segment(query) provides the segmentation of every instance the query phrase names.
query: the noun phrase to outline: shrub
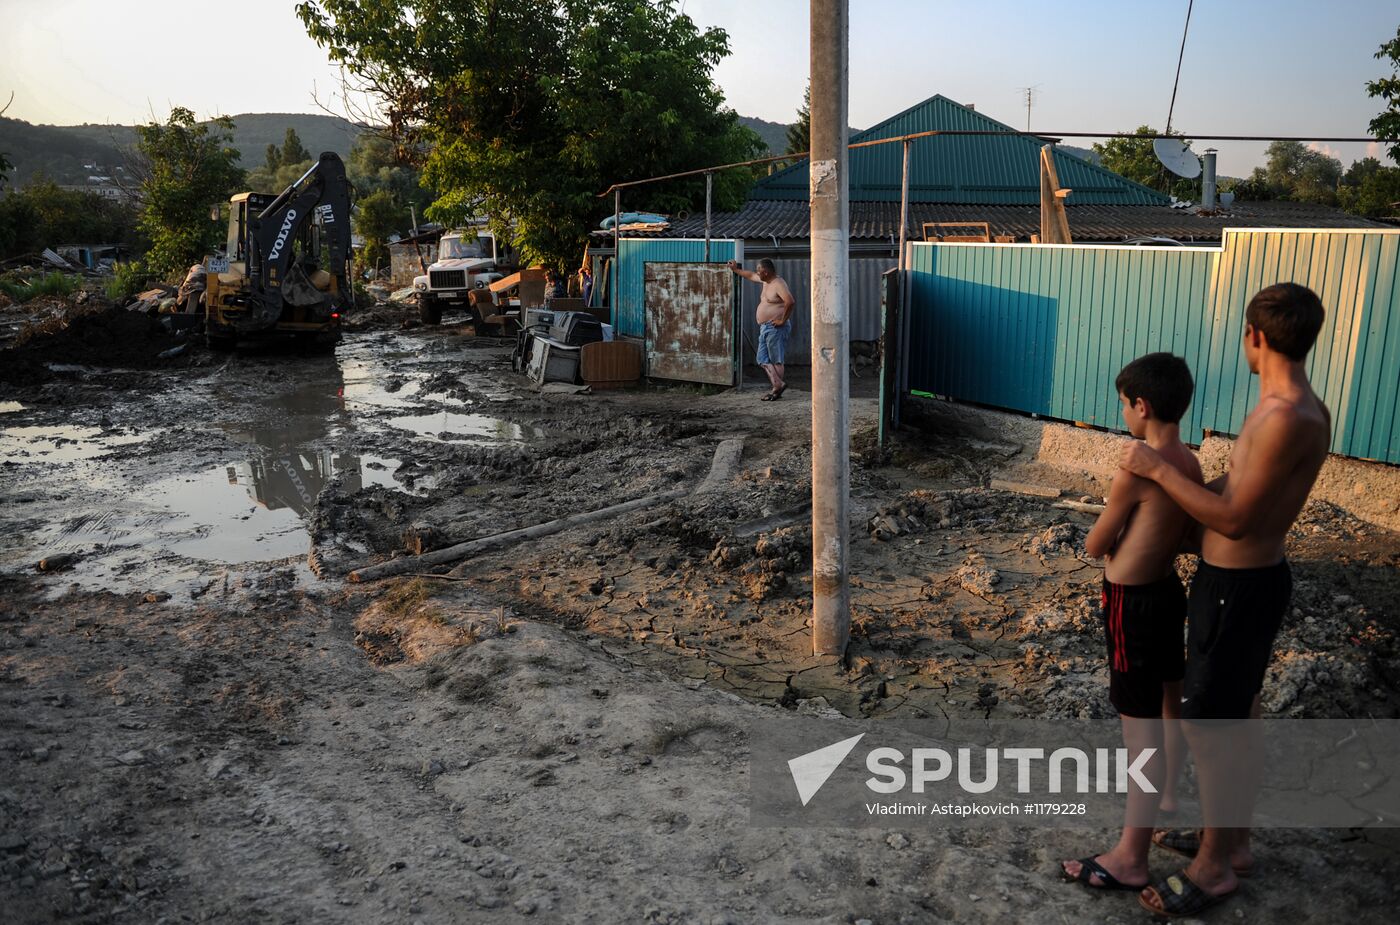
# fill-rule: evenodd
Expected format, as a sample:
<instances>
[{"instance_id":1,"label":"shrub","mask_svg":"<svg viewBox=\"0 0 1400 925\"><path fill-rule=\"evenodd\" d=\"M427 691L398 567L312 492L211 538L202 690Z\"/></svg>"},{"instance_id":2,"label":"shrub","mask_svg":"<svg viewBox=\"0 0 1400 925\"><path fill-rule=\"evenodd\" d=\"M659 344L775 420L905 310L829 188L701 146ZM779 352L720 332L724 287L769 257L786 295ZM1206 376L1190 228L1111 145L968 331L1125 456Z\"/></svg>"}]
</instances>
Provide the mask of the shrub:
<instances>
[{"instance_id":1,"label":"shrub","mask_svg":"<svg viewBox=\"0 0 1400 925\"><path fill-rule=\"evenodd\" d=\"M106 286L105 291L108 298L115 302L120 302L145 289L151 278L151 274L140 260L115 264L113 278Z\"/></svg>"},{"instance_id":2,"label":"shrub","mask_svg":"<svg viewBox=\"0 0 1400 925\"><path fill-rule=\"evenodd\" d=\"M57 271L27 280L11 278L0 279L0 290L14 301L22 303L39 296L49 296L66 297L74 293L81 287L80 280Z\"/></svg>"}]
</instances>

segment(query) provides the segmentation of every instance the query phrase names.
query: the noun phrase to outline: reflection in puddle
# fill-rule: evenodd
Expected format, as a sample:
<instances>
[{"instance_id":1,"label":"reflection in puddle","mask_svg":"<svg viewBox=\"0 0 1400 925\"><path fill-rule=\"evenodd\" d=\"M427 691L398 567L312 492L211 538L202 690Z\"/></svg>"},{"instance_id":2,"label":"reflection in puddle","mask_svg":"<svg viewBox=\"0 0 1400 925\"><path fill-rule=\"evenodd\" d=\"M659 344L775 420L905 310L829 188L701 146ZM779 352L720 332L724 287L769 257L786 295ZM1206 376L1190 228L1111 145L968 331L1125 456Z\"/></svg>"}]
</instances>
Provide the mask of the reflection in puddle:
<instances>
[{"instance_id":1,"label":"reflection in puddle","mask_svg":"<svg viewBox=\"0 0 1400 925\"><path fill-rule=\"evenodd\" d=\"M93 459L106 453L116 447L141 442L146 436L137 434L105 434L101 428L74 426L26 426L7 428L0 432L0 458L17 461L70 462Z\"/></svg>"},{"instance_id":2,"label":"reflection in puddle","mask_svg":"<svg viewBox=\"0 0 1400 925\"><path fill-rule=\"evenodd\" d=\"M218 467L189 476L178 476L160 481L151 487L152 495L170 516L161 526L161 536L155 540L161 549L188 557L223 563L246 563L279 560L306 553L309 546L308 534L300 514L308 505L300 505L300 496L293 496L298 505L285 504L284 486L295 485L294 477L273 478L258 493L274 499L270 505L255 496L255 487L242 485L229 474L234 467Z\"/></svg>"},{"instance_id":3,"label":"reflection in puddle","mask_svg":"<svg viewBox=\"0 0 1400 925\"><path fill-rule=\"evenodd\" d=\"M540 428L524 426L486 415L443 412L434 414L401 416L388 419L386 423L397 428L417 433L421 438L453 443L505 442L524 443L547 438L547 433Z\"/></svg>"}]
</instances>

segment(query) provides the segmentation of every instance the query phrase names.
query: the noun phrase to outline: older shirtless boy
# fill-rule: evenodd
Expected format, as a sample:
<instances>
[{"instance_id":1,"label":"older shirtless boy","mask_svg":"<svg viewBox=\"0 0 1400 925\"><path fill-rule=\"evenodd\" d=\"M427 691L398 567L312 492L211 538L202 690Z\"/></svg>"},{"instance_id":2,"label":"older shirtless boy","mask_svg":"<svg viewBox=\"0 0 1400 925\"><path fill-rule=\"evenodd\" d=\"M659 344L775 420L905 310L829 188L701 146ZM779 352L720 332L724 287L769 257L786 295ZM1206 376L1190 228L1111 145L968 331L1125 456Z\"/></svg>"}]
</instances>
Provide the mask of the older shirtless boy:
<instances>
[{"instance_id":1,"label":"older shirtless boy","mask_svg":"<svg viewBox=\"0 0 1400 925\"><path fill-rule=\"evenodd\" d=\"M1065 877L1096 889L1142 890L1149 881L1148 862L1154 823L1162 796L1173 795L1183 750L1176 729L1184 670L1184 625L1187 608L1186 593L1173 567L1177 552L1194 524L1174 501L1154 482L1119 469L1113 481L1106 507L1085 541L1089 556L1106 558L1103 593L1111 701L1120 714L1125 745L1133 762L1147 749L1151 750L1142 772L1153 785L1152 793L1135 788L1128 793L1125 825L1117 845L1104 854L1062 863ZM1179 422L1191 400L1194 386L1186 361L1169 353L1153 353L1134 360L1119 373L1115 382L1128 430L1148 445L1185 480L1200 484L1203 476L1194 454L1180 441Z\"/></svg>"},{"instance_id":2,"label":"older shirtless boy","mask_svg":"<svg viewBox=\"0 0 1400 925\"><path fill-rule=\"evenodd\" d=\"M727 263L733 272L746 279L760 284L762 288L756 314L759 330L757 353L757 363L764 369L770 380L771 390L761 401L779 400L786 388L784 373L785 348L791 328L790 320L795 306L795 300L786 282L776 274L773 262L767 258L757 261L757 272L744 270L738 262L732 260Z\"/></svg>"},{"instance_id":3,"label":"older shirtless boy","mask_svg":"<svg viewBox=\"0 0 1400 925\"><path fill-rule=\"evenodd\" d=\"M1155 483L1202 526L1201 561L1191 584L1182 710L1183 730L1197 767L1198 789L1207 826L1196 845L1182 833L1159 833L1158 844L1195 857L1187 868L1142 891L1139 903L1158 916L1194 916L1235 892L1240 874L1253 870L1248 828L1222 828L1217 821L1252 807L1261 770L1262 734L1257 723L1238 723L1260 715L1259 697L1276 635L1289 606L1292 577L1285 556L1285 537L1308 497L1329 449L1331 414L1311 388L1303 363L1321 328L1325 312L1316 294L1301 285L1282 283L1260 290L1247 306L1243 348L1250 370L1260 376L1260 400L1248 415L1231 455L1228 474L1203 487L1149 446L1135 440L1121 452L1120 467Z\"/></svg>"}]
</instances>

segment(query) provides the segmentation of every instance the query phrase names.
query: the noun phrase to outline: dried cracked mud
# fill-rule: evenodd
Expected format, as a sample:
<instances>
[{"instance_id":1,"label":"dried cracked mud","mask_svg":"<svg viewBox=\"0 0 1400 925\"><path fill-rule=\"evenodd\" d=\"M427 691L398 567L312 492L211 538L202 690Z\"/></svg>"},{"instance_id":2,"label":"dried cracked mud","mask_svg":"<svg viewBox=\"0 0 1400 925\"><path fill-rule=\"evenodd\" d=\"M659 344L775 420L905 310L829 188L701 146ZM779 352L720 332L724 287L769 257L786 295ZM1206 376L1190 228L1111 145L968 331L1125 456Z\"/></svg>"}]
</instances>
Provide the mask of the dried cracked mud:
<instances>
[{"instance_id":1,"label":"dried cracked mud","mask_svg":"<svg viewBox=\"0 0 1400 925\"><path fill-rule=\"evenodd\" d=\"M372 327L352 333L333 356L192 353L175 369L50 363L41 379L5 385L0 405L0 905L12 921L731 922L1144 921L1132 895L1097 895L1057 881L1058 860L1107 847L1110 832L1016 828L771 829L748 825L749 725L772 716L1108 718L1096 567L1081 551L1093 515L988 486L993 477L1052 483L1070 500L1098 498L1105 487L1084 474L1032 465L1027 448L963 434L929 407L924 425L880 451L873 438L872 382L855 380L851 529L853 641L847 660L810 655L809 413L804 391L759 404L760 389L726 393L681 386L619 392L534 391L510 372L507 344L452 326L427 331ZM1264 693L1271 716L1395 717L1400 710L1400 536L1313 503L1290 539L1296 595ZM1261 871L1216 920L1387 922L1400 890L1400 840L1385 830L1261 830ZM381 582L346 583L353 567L700 483L721 439L744 438L739 475L717 490Z\"/></svg>"}]
</instances>

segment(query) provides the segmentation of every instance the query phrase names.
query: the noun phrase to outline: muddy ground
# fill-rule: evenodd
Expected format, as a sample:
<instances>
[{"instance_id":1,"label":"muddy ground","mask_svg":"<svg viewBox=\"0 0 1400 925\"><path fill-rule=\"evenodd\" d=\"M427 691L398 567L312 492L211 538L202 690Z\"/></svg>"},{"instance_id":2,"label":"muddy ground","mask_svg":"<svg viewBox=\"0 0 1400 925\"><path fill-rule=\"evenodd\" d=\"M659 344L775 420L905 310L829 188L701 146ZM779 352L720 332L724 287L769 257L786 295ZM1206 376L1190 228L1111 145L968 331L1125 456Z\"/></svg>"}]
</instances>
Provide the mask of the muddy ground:
<instances>
[{"instance_id":1,"label":"muddy ground","mask_svg":"<svg viewBox=\"0 0 1400 925\"><path fill-rule=\"evenodd\" d=\"M1095 564L1080 555L1091 517L1049 499L987 488L993 477L1055 486L1066 500L1096 500L1103 484L1029 462L1030 448L952 429L933 406L885 452L875 446L873 381L855 379L852 496L853 643L847 661L810 656L809 402L798 386L777 403L758 403L761 387L729 393L677 385L622 392L535 391L509 371L508 346L458 327L399 330L388 308L382 324L351 333L333 356L189 351L172 366L67 342L24 354L45 372L0 391L0 905L14 921L529 921L728 922L1137 921L1146 918L1130 895L1093 895L1056 881L1059 859L1107 847L1108 832L1014 828L761 829L747 825L748 724L784 711L857 717L1108 717ZM1314 503L1290 539L1298 590L1264 694L1271 715L1395 717L1400 710L1400 536ZM1400 839L1383 832L1268 830L1258 836L1262 871L1215 920L1387 921L1400 890ZM701 482L721 439L744 438L740 473L722 489L381 583L347 584L351 568L405 554L406 540L435 547Z\"/></svg>"}]
</instances>

